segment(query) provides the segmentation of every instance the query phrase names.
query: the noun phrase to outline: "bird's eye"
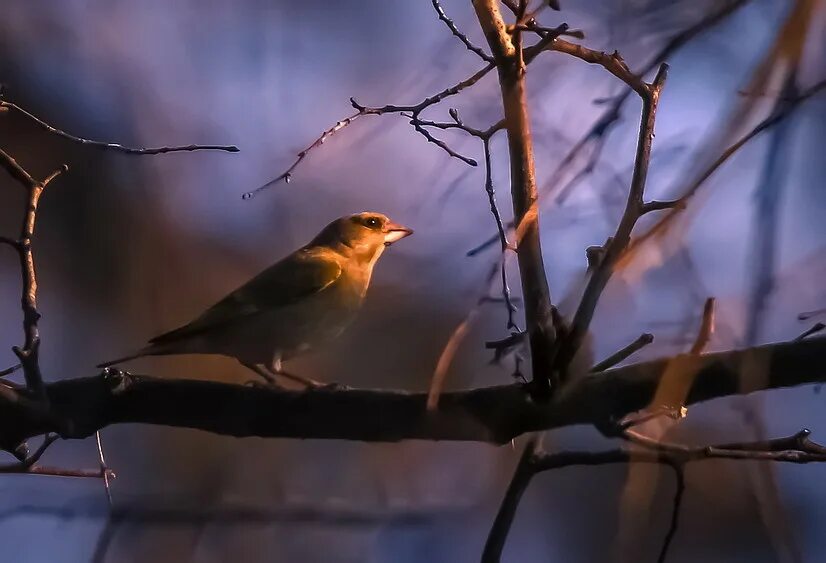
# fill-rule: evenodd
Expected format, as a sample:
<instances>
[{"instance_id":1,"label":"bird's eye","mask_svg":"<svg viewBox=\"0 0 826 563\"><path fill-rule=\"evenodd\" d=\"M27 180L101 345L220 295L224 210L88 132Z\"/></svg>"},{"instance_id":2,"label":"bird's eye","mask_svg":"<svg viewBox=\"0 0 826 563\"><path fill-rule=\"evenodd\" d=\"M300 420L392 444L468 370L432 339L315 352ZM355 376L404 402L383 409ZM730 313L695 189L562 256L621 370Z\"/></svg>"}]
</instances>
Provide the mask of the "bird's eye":
<instances>
[{"instance_id":1,"label":"bird's eye","mask_svg":"<svg viewBox=\"0 0 826 563\"><path fill-rule=\"evenodd\" d=\"M370 217L365 220L365 225L370 228L376 228L380 225L380 221L376 218L374 217Z\"/></svg>"}]
</instances>

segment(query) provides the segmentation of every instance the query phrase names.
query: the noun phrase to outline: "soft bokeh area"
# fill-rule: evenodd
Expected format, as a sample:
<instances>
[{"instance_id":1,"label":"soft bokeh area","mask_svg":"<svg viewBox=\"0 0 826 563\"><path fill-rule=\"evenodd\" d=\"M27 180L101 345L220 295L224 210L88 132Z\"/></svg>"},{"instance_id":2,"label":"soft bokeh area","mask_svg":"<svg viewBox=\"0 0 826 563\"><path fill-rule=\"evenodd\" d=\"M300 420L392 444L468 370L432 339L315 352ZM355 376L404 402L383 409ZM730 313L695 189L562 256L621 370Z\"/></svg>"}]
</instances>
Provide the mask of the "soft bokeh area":
<instances>
[{"instance_id":1,"label":"soft bokeh area","mask_svg":"<svg viewBox=\"0 0 826 563\"><path fill-rule=\"evenodd\" d=\"M312 238L332 218L363 210L381 211L417 232L391 248L378 265L365 307L351 329L331 345L291 362L290 369L309 377L356 386L425 390L445 342L483 293L496 248L469 258L465 253L494 233L481 168L471 169L423 139L398 115L366 116L312 151L291 178L246 201L240 195L279 174L325 129L353 112L349 96L364 104L414 103L472 74L483 64L448 32L427 0L407 1L46 1L8 0L0 18L0 77L7 99L74 135L136 146L236 144L240 153L199 152L137 157L81 146L50 136L12 112L0 116L0 145L38 178L65 162L71 170L48 187L40 206L36 252L40 289L43 371L48 381L95 374L94 365L140 346L147 338L182 324L254 274ZM409 442L393 444L227 438L185 429L122 425L101 432L109 463L116 473L112 519L99 481L13 475L0 478L0 560L17 562L168 561L476 562L521 448L478 444ZM767 133L747 145L710 177L654 257L651 250L609 284L592 325L597 360L648 331L656 338L635 360L684 351L695 335L706 296L718 299L717 326L710 351L795 337L817 319L800 322L797 314L826 307L826 93L802 103L785 125L782 147L772 149ZM706 165L733 112L752 103L755 111L727 139L737 139L770 111L781 83L769 78L766 92L748 89L795 1L753 0L670 56L671 72L660 103L648 190L652 198L670 199ZM689 466L682 519L669 562L820 561L826 505L823 466L775 466L709 461ZM669 470L575 467L539 475L524 497L505 551L505 561L654 561L666 529L674 483ZM542 203L542 243L553 299L561 303L585 275L585 247L602 243L614 230L627 194L638 124L639 100L630 98L593 171L575 184L563 204ZM547 53L529 67L528 80L539 184L548 179L572 144L583 136L623 85L603 70L559 53ZM631 68L639 68L674 35L717 7L717 0L627 0L562 2L562 12L544 11L543 22L583 29L588 47L621 52ZM823 396L806 387L696 405L669 437L696 443L754 437L754 414L772 437L808 427L826 437ZM504 307L494 302L480 308L449 370L449 389L511 382L512 364L492 365L484 341L507 336ZM127 367L136 373L245 382L251 375L234 362L217 356L138 359ZM20 342L19 274L13 254L3 251L0 273L0 369L16 362L9 347ZM484 129L502 116L493 72L472 90L429 110L427 117L447 121L449 107L458 107L465 122ZM793 30L806 46L797 75L802 88L826 77L826 2L813 0L805 28ZM58 443L46 454L50 465L96 466L95 440ZM4 174L0 178L0 234L14 234L22 211L22 191ZM495 184L503 213L509 217L507 141L502 133L492 142ZM589 427L549 433L546 448L591 448L605 442ZM477 44L485 45L469 1L445 0L442 7ZM459 133L439 132L455 149L481 160L480 143ZM765 188L765 167L773 151L780 151L778 179ZM768 266L771 284L755 294L755 275ZM760 239L775 243L769 264Z\"/></svg>"}]
</instances>

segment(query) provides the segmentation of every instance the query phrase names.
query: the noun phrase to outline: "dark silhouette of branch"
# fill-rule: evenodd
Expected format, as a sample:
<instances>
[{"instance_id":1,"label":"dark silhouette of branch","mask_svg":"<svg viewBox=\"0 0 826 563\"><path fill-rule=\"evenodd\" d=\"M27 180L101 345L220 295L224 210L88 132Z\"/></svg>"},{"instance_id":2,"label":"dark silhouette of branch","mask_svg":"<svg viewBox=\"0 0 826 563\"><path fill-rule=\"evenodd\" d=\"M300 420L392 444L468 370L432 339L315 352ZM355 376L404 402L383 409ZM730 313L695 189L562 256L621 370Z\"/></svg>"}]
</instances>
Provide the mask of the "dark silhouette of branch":
<instances>
[{"instance_id":1,"label":"dark silhouette of branch","mask_svg":"<svg viewBox=\"0 0 826 563\"><path fill-rule=\"evenodd\" d=\"M796 336L795 341L799 341L818 333L826 329L826 323L818 322L810 328L802 333L797 337Z\"/></svg>"},{"instance_id":2,"label":"dark silhouette of branch","mask_svg":"<svg viewBox=\"0 0 826 563\"><path fill-rule=\"evenodd\" d=\"M474 85L493 69L495 65L490 63L466 79L433 95L426 98L417 105L387 105L376 107L365 106L357 102L354 98L350 98L351 105L356 109L356 113L338 122L326 130L311 144L297 155L296 159L289 168L271 180L259 187L242 195L242 199L249 199L273 185L282 181L288 184L294 171L312 150L319 147L330 137L346 127L359 118L366 115L400 114L406 112L411 113L415 121L423 110ZM447 151L453 156L459 158L469 165L475 166L476 162L460 155L449 149L446 144L434 138L424 129L414 123L415 130Z\"/></svg>"},{"instance_id":3,"label":"dark silhouette of branch","mask_svg":"<svg viewBox=\"0 0 826 563\"><path fill-rule=\"evenodd\" d=\"M481 563L498 563L519 504L523 495L536 471L534 465L536 461L538 441L537 437L531 437L524 448L504 497L487 538L481 559Z\"/></svg>"},{"instance_id":4,"label":"dark silhouette of branch","mask_svg":"<svg viewBox=\"0 0 826 563\"><path fill-rule=\"evenodd\" d=\"M826 315L826 308L800 313L797 318L802 321L810 319L814 317L822 315Z\"/></svg>"},{"instance_id":5,"label":"dark silhouette of branch","mask_svg":"<svg viewBox=\"0 0 826 563\"><path fill-rule=\"evenodd\" d=\"M233 145L197 145L193 144L184 146L169 146L153 148L134 148L114 143L95 141L75 136L52 126L16 104L8 101L0 100L0 109L10 109L22 115L42 129L49 133L78 144L130 154L139 155L154 155L175 152L188 152L204 150L211 150L229 152L239 152L239 148Z\"/></svg>"},{"instance_id":6,"label":"dark silhouette of branch","mask_svg":"<svg viewBox=\"0 0 826 563\"><path fill-rule=\"evenodd\" d=\"M533 401L526 385L518 384L442 393L437 411L426 410L427 394L392 390L340 389L285 390L256 388L208 381L170 379L131 375L111 370L100 376L70 379L45 385L51 406L49 412L31 408L28 391L0 387L0 443L19 443L30 437L53 432L64 438L84 438L110 424L139 423L195 428L225 435L386 441L410 439L478 441L502 444L527 432L580 424L601 425L649 407L667 369L689 388L685 405L756 390L772 389L826 381L826 339L816 338L703 355L682 355L615 368L570 382L564 393L545 402ZM765 373L755 374L748 366L765 366Z\"/></svg>"},{"instance_id":7,"label":"dark silhouette of branch","mask_svg":"<svg viewBox=\"0 0 826 563\"><path fill-rule=\"evenodd\" d=\"M21 369L22 365L19 363L9 367L2 370L0 370L0 377L4 377L5 376L13 373Z\"/></svg>"},{"instance_id":8,"label":"dark silhouette of branch","mask_svg":"<svg viewBox=\"0 0 826 563\"><path fill-rule=\"evenodd\" d=\"M561 345L558 361L561 366L566 366L574 356L587 332L599 299L613 272L616 264L630 242L632 230L641 216L646 212L645 208L644 193L654 131L657 103L666 78L668 66L663 63L652 83L639 85L635 82L634 77L616 54L606 60L600 58L600 64L609 64L611 72L619 76L642 97L642 112L633 174L625 209L615 233L607 244L598 264L591 275L579 305L571 323L569 335Z\"/></svg>"},{"instance_id":9,"label":"dark silhouette of branch","mask_svg":"<svg viewBox=\"0 0 826 563\"><path fill-rule=\"evenodd\" d=\"M483 563L495 563L499 561L519 501L535 473L573 466L594 466L623 463L654 463L668 465L675 470L676 482L674 505L668 531L658 559L660 563L664 562L677 528L681 504L685 489L684 466L691 462L713 459L724 459L742 461L770 461L801 464L826 462L826 447L811 441L809 430L802 430L794 435L765 441L732 443L702 446L691 446L661 442L638 434L630 434L633 438L631 444L605 451L562 451L554 453L544 453L537 450L535 440L531 438L524 450L488 538L482 558Z\"/></svg>"},{"instance_id":10,"label":"dark silhouette of branch","mask_svg":"<svg viewBox=\"0 0 826 563\"><path fill-rule=\"evenodd\" d=\"M649 333L644 333L634 341L622 349L592 367L591 372L601 372L620 363L642 348L652 343L654 339L653 335Z\"/></svg>"},{"instance_id":11,"label":"dark silhouette of branch","mask_svg":"<svg viewBox=\"0 0 826 563\"><path fill-rule=\"evenodd\" d=\"M556 200L560 204L569 190L595 168L610 131L620 120L622 107L633 91L625 88L622 93L608 101L612 102L581 139L571 147L540 189L540 197L546 206L552 201L551 194L559 188ZM663 62L703 32L717 25L751 0L735 0L723 4L719 9L711 12L693 24L672 36L665 44L639 71L638 76L645 76ZM587 146L593 146L587 161L582 170L563 186L559 187L560 181ZM467 252L467 256L474 256L494 244L496 240L495 235ZM512 229L513 224L507 226Z\"/></svg>"},{"instance_id":12,"label":"dark silhouette of branch","mask_svg":"<svg viewBox=\"0 0 826 563\"><path fill-rule=\"evenodd\" d=\"M675 463L666 463L674 470L675 480L675 490L673 500L671 517L668 530L666 534L660 551L658 555L657 563L665 563L670 547L678 529L679 524L679 520L685 489L685 476L684 463Z\"/></svg>"},{"instance_id":13,"label":"dark silhouette of branch","mask_svg":"<svg viewBox=\"0 0 826 563\"><path fill-rule=\"evenodd\" d=\"M707 180L730 158L745 145L761 133L780 123L787 118L805 101L822 91L826 90L826 78L803 91L795 98L775 107L774 111L751 130L723 151L721 155L704 170L687 186L681 190L682 194L676 201L681 202L681 206L671 209L654 225L643 234L635 238L627 248L623 260L628 260L642 244L663 232Z\"/></svg>"}]
</instances>

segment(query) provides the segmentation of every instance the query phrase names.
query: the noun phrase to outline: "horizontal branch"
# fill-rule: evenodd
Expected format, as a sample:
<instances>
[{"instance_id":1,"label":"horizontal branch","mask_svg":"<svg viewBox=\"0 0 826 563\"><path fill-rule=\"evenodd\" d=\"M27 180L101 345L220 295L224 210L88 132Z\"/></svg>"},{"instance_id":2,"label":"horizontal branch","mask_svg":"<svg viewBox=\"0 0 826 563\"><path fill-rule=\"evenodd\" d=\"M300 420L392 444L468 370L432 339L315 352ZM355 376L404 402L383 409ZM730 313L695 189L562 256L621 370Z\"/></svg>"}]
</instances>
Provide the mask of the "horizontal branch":
<instances>
[{"instance_id":1,"label":"horizontal branch","mask_svg":"<svg viewBox=\"0 0 826 563\"><path fill-rule=\"evenodd\" d=\"M228 152L239 152L239 148L233 145L198 145L192 144L184 146L168 146L152 148L134 148L115 143L96 141L76 136L52 126L18 105L9 101L0 100L0 109L11 109L28 119L44 131L72 142L87 146L112 150L128 154L141 155L153 155L174 152L188 152L204 150L212 150Z\"/></svg>"},{"instance_id":2,"label":"horizontal branch","mask_svg":"<svg viewBox=\"0 0 826 563\"><path fill-rule=\"evenodd\" d=\"M108 425L123 423L142 423L194 428L225 435L386 441L410 439L473 441L504 443L526 432L578 424L600 424L648 407L665 371L692 382L685 404L743 393L743 389L769 389L826 381L826 338L811 339L698 356L683 355L612 369L574 381L547 404L532 401L523 384L514 384L442 394L438 411L426 411L427 394L390 390L322 389L303 391L257 388L208 381L166 379L109 372L101 376L66 380L46 385L51 407L49 412L29 408L21 392L0 385L0 444L8 448L32 436L55 432L66 438L83 438Z\"/></svg>"}]
</instances>

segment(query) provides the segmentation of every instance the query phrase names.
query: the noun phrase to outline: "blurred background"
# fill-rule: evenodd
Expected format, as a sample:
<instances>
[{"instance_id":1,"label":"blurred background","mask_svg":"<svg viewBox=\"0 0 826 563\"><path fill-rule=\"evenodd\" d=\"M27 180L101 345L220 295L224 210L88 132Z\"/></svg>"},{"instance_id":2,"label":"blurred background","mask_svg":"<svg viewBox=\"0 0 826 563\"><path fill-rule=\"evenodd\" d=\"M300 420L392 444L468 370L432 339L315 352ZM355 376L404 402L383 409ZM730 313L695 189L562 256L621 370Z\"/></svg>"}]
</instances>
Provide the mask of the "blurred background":
<instances>
[{"instance_id":1,"label":"blurred background","mask_svg":"<svg viewBox=\"0 0 826 563\"><path fill-rule=\"evenodd\" d=\"M492 366L483 341L506 336L504 308L495 302L475 308L497 251L465 254L495 232L484 190L484 169L468 167L426 142L400 116L367 116L310 153L288 184L281 183L247 201L240 195L284 171L322 131L352 112L349 96L364 104L414 103L472 74L483 64L450 35L428 2L214 1L132 2L8 0L0 20L0 77L7 97L55 126L80 136L132 145L237 144L241 153L200 152L137 157L84 147L50 136L12 112L0 116L0 145L38 178L66 162L71 171L49 186L40 206L36 250L40 287L43 369L47 380L93 375L94 366L188 320L227 292L309 239L332 218L363 210L381 211L417 230L383 257L361 316L337 342L291 363L292 371L349 385L425 390L447 338L472 310L476 312L449 371L449 389L510 382L512 365ZM111 514L100 482L13 475L0 478L0 534L5 560L18 562L155 561L476 562L521 448L514 446L412 442L389 444L226 438L183 429L118 425L102 432L109 463L117 473ZM718 298L717 325L710 351L792 338L819 319L797 320L798 313L826 308L826 158L826 96L822 92L799 106L786 121L750 142L701 186L687 211L610 282L592 325L597 360L649 331L656 339L635 360L685 351L696 333L705 297ZM826 77L826 2L815 0L626 0L562 2L562 12L544 11L541 22L584 30L588 47L620 51L632 69L645 68L664 46L712 13L728 11L667 54L672 69L661 100L647 194L656 199L678 196L715 157L789 97L791 83L801 91ZM593 141L561 172L554 171L624 89L609 73L558 53L546 53L530 66L528 76L538 176L545 192L541 222L546 266L555 302L574 292L585 271L585 247L601 243L614 231L630 181L639 111L637 96L629 97L595 161ZM668 561L819 561L825 547L820 524L826 516L824 467L741 464L714 461L689 466L681 523ZM507 561L654 561L666 530L674 484L670 470L618 467L566 469L537 476L522 502L504 554ZM691 443L786 435L808 426L817 438L826 436L822 399L811 387L700 404L675 428L649 429ZM193 356L136 360L129 370L161 376L246 381L250 375L229 359ZM422 117L445 121L456 106L467 123L484 129L501 117L498 87L492 73L470 91L429 110ZM15 362L10 346L20 342L19 275L14 257L4 250L0 272L0 368ZM96 466L96 444L89 440L55 444L45 458L49 465ZM0 233L15 234L22 211L23 192L4 174L0 178ZM571 428L546 436L547 449L607 446L592 428ZM493 176L503 212L509 216L507 144L502 133L493 140ZM485 45L469 1L444 0L443 8L477 45ZM481 148L474 138L445 134L452 147L481 161Z\"/></svg>"}]
</instances>

